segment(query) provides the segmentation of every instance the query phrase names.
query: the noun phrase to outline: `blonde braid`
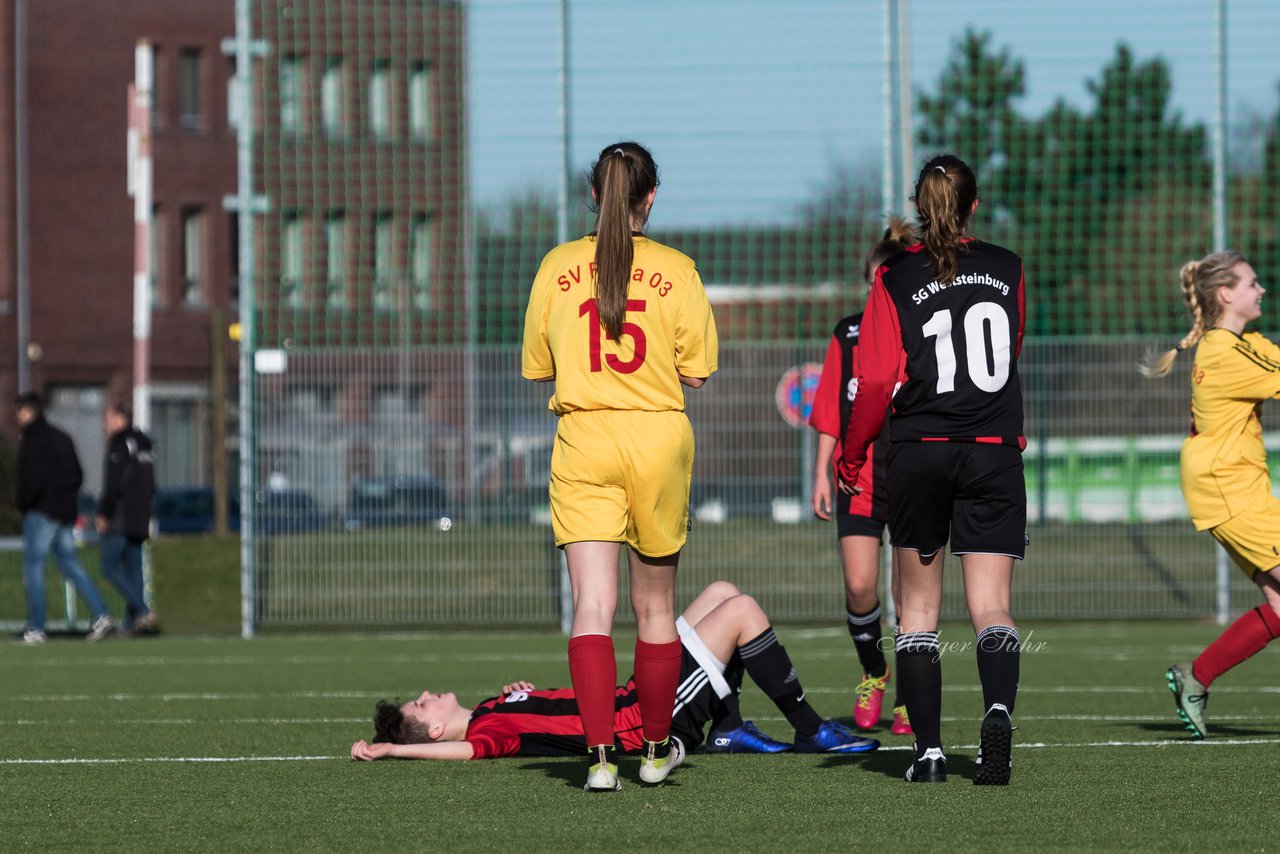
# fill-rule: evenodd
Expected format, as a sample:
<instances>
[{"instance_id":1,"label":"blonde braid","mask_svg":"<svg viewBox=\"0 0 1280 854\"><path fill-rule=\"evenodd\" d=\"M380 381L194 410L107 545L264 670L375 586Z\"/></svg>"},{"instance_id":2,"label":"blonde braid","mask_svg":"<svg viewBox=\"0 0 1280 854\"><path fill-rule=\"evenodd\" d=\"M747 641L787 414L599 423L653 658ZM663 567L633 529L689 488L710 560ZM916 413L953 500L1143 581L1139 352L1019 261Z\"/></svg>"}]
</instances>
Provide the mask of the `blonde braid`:
<instances>
[{"instance_id":1,"label":"blonde braid","mask_svg":"<svg viewBox=\"0 0 1280 854\"><path fill-rule=\"evenodd\" d=\"M1157 354L1149 355L1138 367L1145 378L1152 379L1166 376L1170 372L1179 352L1193 346L1198 342L1204 331L1203 312L1196 290L1195 277L1200 265L1200 261L1189 261L1180 270L1181 287L1185 303L1192 318L1192 327L1185 337L1171 349Z\"/></svg>"}]
</instances>

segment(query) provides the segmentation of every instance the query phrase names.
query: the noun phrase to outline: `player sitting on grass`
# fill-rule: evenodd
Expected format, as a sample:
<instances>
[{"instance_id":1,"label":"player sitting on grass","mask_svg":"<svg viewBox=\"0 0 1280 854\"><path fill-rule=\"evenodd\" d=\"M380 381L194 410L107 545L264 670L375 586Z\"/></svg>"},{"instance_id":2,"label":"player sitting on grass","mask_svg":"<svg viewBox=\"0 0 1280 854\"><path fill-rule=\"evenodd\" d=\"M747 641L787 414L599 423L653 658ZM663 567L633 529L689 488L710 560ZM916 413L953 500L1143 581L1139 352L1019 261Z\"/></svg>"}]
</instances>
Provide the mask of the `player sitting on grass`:
<instances>
[{"instance_id":1,"label":"player sitting on grass","mask_svg":"<svg viewBox=\"0 0 1280 854\"><path fill-rule=\"evenodd\" d=\"M855 735L842 724L821 718L807 701L784 647L779 643L760 604L728 582L713 582L693 601L678 620L683 655L671 731L679 758L702 742L705 724L712 723L707 751L725 753L775 753L793 749L797 752L851 754L875 751L880 742ZM502 693L467 710L452 693L435 694L429 691L400 706L380 701L374 719L376 734L372 744L359 740L351 747L351 759L370 761L385 758L460 760L513 756L580 756L585 749L585 738L573 689L538 689L523 680L503 686ZM780 709L796 731L794 746L773 740L740 716L738 698L744 670ZM639 753L645 744L633 678L616 690L614 724L616 748L621 752Z\"/></svg>"}]
</instances>

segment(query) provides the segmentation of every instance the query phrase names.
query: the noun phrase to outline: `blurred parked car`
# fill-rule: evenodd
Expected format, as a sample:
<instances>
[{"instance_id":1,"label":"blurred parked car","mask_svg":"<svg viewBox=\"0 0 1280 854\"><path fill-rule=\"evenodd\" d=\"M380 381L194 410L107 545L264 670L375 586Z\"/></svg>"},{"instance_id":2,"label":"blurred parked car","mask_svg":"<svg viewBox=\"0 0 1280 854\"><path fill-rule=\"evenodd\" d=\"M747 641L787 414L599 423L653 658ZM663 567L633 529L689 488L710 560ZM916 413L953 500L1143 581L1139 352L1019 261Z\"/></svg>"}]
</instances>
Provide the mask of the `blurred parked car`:
<instances>
[{"instance_id":1,"label":"blurred parked car","mask_svg":"<svg viewBox=\"0 0 1280 854\"><path fill-rule=\"evenodd\" d=\"M194 534L211 533L214 529L214 492L212 488L200 486L158 488L153 499L153 526L158 534ZM240 507L237 495L228 495L228 526L231 531L238 531L240 526Z\"/></svg>"},{"instance_id":2,"label":"blurred parked car","mask_svg":"<svg viewBox=\"0 0 1280 854\"><path fill-rule=\"evenodd\" d=\"M437 478L430 476L393 476L382 478L356 480L350 489L346 521L347 530L358 530L367 527L400 526L434 524L448 515L445 488Z\"/></svg>"},{"instance_id":3,"label":"blurred parked car","mask_svg":"<svg viewBox=\"0 0 1280 854\"><path fill-rule=\"evenodd\" d=\"M268 489L260 493L256 517L256 533L263 535L302 533L327 528L332 518L319 508L310 493L299 489ZM163 534L194 534L211 533L214 528L214 493L210 487L194 486L157 489L153 506L153 516L157 532ZM232 494L228 499L228 529L233 532L239 532L241 525L239 496Z\"/></svg>"},{"instance_id":4,"label":"blurred parked car","mask_svg":"<svg viewBox=\"0 0 1280 854\"><path fill-rule=\"evenodd\" d=\"M267 489L260 494L256 519L256 532L266 535L303 533L329 527L332 518L319 508L310 493L300 489Z\"/></svg>"}]
</instances>

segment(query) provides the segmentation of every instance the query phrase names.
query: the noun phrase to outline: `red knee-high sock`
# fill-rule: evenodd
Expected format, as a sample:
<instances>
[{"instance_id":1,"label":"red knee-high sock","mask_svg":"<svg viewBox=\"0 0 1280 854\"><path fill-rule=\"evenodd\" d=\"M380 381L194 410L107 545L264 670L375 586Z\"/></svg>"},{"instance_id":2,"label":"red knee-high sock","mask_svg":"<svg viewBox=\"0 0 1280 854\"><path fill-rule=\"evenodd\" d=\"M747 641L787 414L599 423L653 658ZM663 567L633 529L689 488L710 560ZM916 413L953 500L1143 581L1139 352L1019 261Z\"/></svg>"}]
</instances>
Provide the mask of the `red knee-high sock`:
<instances>
[{"instance_id":1,"label":"red knee-high sock","mask_svg":"<svg viewBox=\"0 0 1280 854\"><path fill-rule=\"evenodd\" d=\"M678 640L662 644L650 643L637 639L635 647L634 674L645 740L661 743L669 734L680 671L683 644Z\"/></svg>"},{"instance_id":2,"label":"red knee-high sock","mask_svg":"<svg viewBox=\"0 0 1280 854\"><path fill-rule=\"evenodd\" d=\"M1269 642L1280 635L1280 617L1266 604L1245 613L1234 622L1196 658L1193 664L1193 675L1202 684L1207 687L1219 676L1263 649Z\"/></svg>"},{"instance_id":3,"label":"red knee-high sock","mask_svg":"<svg viewBox=\"0 0 1280 854\"><path fill-rule=\"evenodd\" d=\"M614 716L617 668L612 638L606 635L588 634L571 638L568 647L570 673L588 748L604 745L612 747L615 743L614 730Z\"/></svg>"}]
</instances>

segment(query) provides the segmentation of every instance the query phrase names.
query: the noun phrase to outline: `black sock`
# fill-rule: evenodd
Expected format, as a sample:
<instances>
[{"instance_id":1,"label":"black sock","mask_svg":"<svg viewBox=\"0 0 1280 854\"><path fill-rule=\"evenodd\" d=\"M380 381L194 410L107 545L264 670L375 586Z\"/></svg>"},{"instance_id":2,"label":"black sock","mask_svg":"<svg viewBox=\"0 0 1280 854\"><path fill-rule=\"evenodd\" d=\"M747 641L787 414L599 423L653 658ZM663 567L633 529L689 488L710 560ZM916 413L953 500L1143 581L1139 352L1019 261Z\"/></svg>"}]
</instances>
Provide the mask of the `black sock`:
<instances>
[{"instance_id":1,"label":"black sock","mask_svg":"<svg viewBox=\"0 0 1280 854\"><path fill-rule=\"evenodd\" d=\"M781 711L799 735L808 737L816 733L823 723L822 719L804 699L804 693L788 655L770 627L758 636L739 648L746 671L756 683Z\"/></svg>"},{"instance_id":2,"label":"black sock","mask_svg":"<svg viewBox=\"0 0 1280 854\"><path fill-rule=\"evenodd\" d=\"M744 721L741 715L739 697L735 690L726 697L720 699L712 719L712 731L724 731L737 729L743 726Z\"/></svg>"},{"instance_id":3,"label":"black sock","mask_svg":"<svg viewBox=\"0 0 1280 854\"><path fill-rule=\"evenodd\" d=\"M983 691L984 713L997 703L1005 706L1012 717L1020 673L1020 645L1017 628L1003 625L995 625L984 629L977 635L976 652L978 672Z\"/></svg>"},{"instance_id":4,"label":"black sock","mask_svg":"<svg viewBox=\"0 0 1280 854\"><path fill-rule=\"evenodd\" d=\"M899 690L906 704L916 740L917 756L930 748L941 748L940 731L941 694L942 680L937 632L899 633L895 644Z\"/></svg>"},{"instance_id":5,"label":"black sock","mask_svg":"<svg viewBox=\"0 0 1280 854\"><path fill-rule=\"evenodd\" d=\"M711 724L712 731L723 731L737 729L744 724L740 709L740 693L744 675L744 669L742 659L736 649L725 667L724 675L725 681L730 689L728 697L720 698L718 703L713 704L713 714Z\"/></svg>"},{"instance_id":6,"label":"black sock","mask_svg":"<svg viewBox=\"0 0 1280 854\"><path fill-rule=\"evenodd\" d=\"M881 609L878 601L872 610L864 614L855 614L846 607L847 627L864 673L870 677L877 678L884 676L887 668L885 656L881 646L882 630L880 622Z\"/></svg>"}]
</instances>

